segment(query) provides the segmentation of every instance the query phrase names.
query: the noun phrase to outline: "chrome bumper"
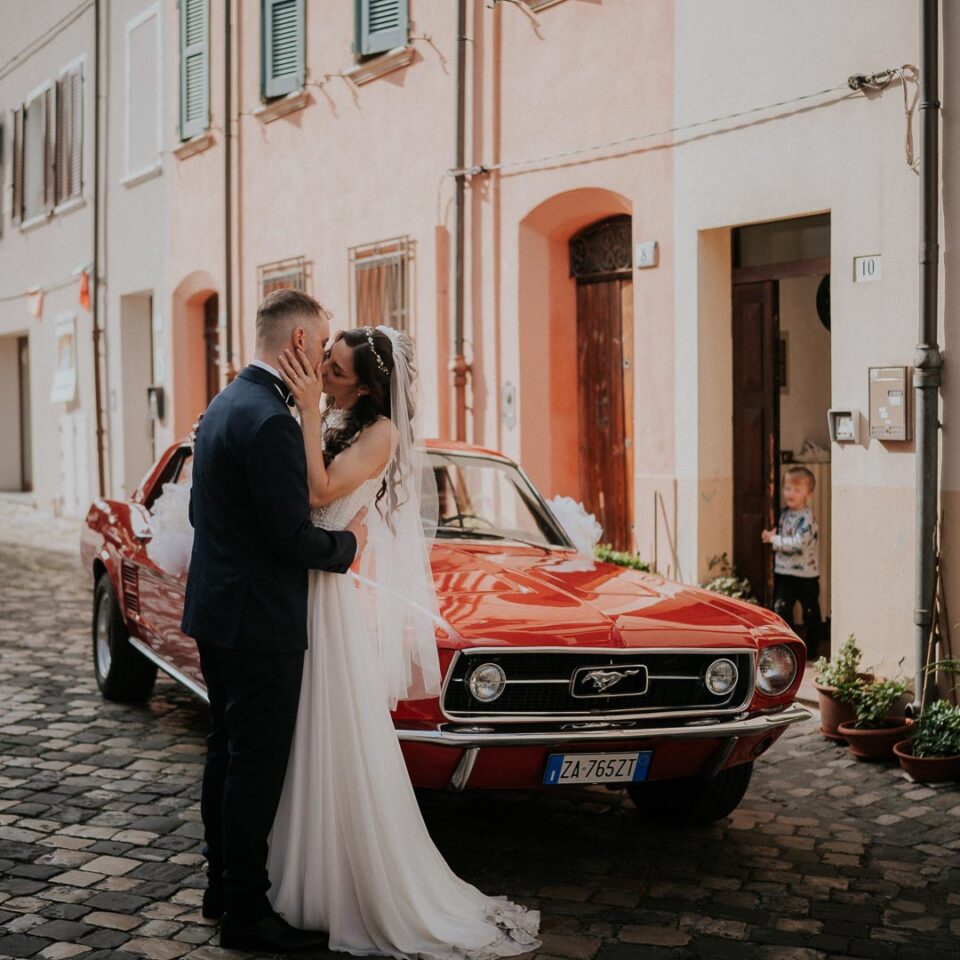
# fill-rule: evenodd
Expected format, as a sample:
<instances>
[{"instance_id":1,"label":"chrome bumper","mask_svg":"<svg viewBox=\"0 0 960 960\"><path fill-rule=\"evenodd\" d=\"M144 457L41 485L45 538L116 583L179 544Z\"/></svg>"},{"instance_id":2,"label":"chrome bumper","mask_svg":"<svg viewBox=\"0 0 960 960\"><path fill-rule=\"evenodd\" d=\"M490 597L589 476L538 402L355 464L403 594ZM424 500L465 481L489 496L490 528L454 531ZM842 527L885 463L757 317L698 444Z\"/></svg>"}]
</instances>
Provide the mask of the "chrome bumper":
<instances>
[{"instance_id":1,"label":"chrome bumper","mask_svg":"<svg viewBox=\"0 0 960 960\"><path fill-rule=\"evenodd\" d=\"M540 731L478 732L463 728L457 729L424 730L398 729L397 733L400 740L456 748L511 747L623 740L674 739L683 740L751 737L811 718L811 713L800 705L794 704L779 712L712 722L699 720L680 725L651 727L635 726L610 726L599 730L594 726L585 726L580 729L569 729L572 724L565 724L565 729Z\"/></svg>"}]
</instances>

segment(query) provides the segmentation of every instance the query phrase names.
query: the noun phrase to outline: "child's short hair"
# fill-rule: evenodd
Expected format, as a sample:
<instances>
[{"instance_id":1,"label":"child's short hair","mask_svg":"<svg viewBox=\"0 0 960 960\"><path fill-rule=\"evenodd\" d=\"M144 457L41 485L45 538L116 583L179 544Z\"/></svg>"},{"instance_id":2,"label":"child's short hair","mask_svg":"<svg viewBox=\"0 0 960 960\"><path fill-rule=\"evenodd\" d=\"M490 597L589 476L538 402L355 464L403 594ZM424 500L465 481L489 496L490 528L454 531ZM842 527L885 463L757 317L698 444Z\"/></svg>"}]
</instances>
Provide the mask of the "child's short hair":
<instances>
[{"instance_id":1,"label":"child's short hair","mask_svg":"<svg viewBox=\"0 0 960 960\"><path fill-rule=\"evenodd\" d=\"M816 483L814 473L807 468L802 466L791 466L785 472L784 479L792 479L805 481L809 492L813 493Z\"/></svg>"}]
</instances>

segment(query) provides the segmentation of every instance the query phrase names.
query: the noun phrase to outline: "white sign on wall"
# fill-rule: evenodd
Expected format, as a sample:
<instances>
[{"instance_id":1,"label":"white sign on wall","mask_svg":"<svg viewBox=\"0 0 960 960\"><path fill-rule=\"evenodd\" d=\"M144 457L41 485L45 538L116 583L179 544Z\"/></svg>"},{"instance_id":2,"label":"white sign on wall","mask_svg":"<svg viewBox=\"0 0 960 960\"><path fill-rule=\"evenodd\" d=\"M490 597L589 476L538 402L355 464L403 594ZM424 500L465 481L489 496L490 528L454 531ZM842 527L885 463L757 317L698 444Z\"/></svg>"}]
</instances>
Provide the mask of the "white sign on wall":
<instances>
[{"instance_id":1,"label":"white sign on wall","mask_svg":"<svg viewBox=\"0 0 960 960\"><path fill-rule=\"evenodd\" d=\"M866 282L879 281L881 278L881 257L878 253L877 255L863 256L854 258L854 282Z\"/></svg>"},{"instance_id":2,"label":"white sign on wall","mask_svg":"<svg viewBox=\"0 0 960 960\"><path fill-rule=\"evenodd\" d=\"M636 243L635 248L635 264L638 269L652 268L658 265L659 256L658 241L645 241Z\"/></svg>"},{"instance_id":3,"label":"white sign on wall","mask_svg":"<svg viewBox=\"0 0 960 960\"><path fill-rule=\"evenodd\" d=\"M76 322L73 313L57 318L55 329L56 347L54 376L50 398L51 402L73 402L76 391L77 365L76 352Z\"/></svg>"}]
</instances>

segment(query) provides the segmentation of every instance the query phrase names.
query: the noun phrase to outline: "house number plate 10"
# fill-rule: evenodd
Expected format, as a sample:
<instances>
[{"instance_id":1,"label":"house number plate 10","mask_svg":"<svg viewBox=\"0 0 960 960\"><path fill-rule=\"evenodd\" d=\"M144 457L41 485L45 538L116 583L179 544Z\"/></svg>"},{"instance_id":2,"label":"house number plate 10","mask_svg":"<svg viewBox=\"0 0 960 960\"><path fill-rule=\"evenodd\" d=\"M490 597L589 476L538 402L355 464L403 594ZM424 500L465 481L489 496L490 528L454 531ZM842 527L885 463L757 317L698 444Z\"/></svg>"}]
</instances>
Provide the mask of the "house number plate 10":
<instances>
[{"instance_id":1,"label":"house number plate 10","mask_svg":"<svg viewBox=\"0 0 960 960\"><path fill-rule=\"evenodd\" d=\"M879 281L881 278L881 255L873 255L854 258L854 282L866 282Z\"/></svg>"},{"instance_id":2,"label":"house number plate 10","mask_svg":"<svg viewBox=\"0 0 960 960\"><path fill-rule=\"evenodd\" d=\"M653 751L625 753L565 754L554 754L549 757L543 781L545 785L589 784L642 781L646 779Z\"/></svg>"}]
</instances>

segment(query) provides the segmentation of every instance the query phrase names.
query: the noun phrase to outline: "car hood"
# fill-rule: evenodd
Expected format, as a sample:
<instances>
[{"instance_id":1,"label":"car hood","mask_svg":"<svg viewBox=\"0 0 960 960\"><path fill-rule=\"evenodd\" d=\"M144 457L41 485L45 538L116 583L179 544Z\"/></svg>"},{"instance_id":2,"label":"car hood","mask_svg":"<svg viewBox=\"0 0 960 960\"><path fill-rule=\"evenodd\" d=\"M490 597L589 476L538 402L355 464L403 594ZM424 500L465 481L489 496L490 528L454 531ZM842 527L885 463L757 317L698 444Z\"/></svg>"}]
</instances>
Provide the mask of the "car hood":
<instances>
[{"instance_id":1,"label":"car hood","mask_svg":"<svg viewBox=\"0 0 960 960\"><path fill-rule=\"evenodd\" d=\"M706 646L756 649L758 633L774 631L788 635L789 631L775 615L759 607L645 573L593 560L571 551L547 550L510 543L472 543L439 541L433 546L432 561L441 614L453 630L448 643L454 647L478 646L535 646L641 648Z\"/></svg>"}]
</instances>

